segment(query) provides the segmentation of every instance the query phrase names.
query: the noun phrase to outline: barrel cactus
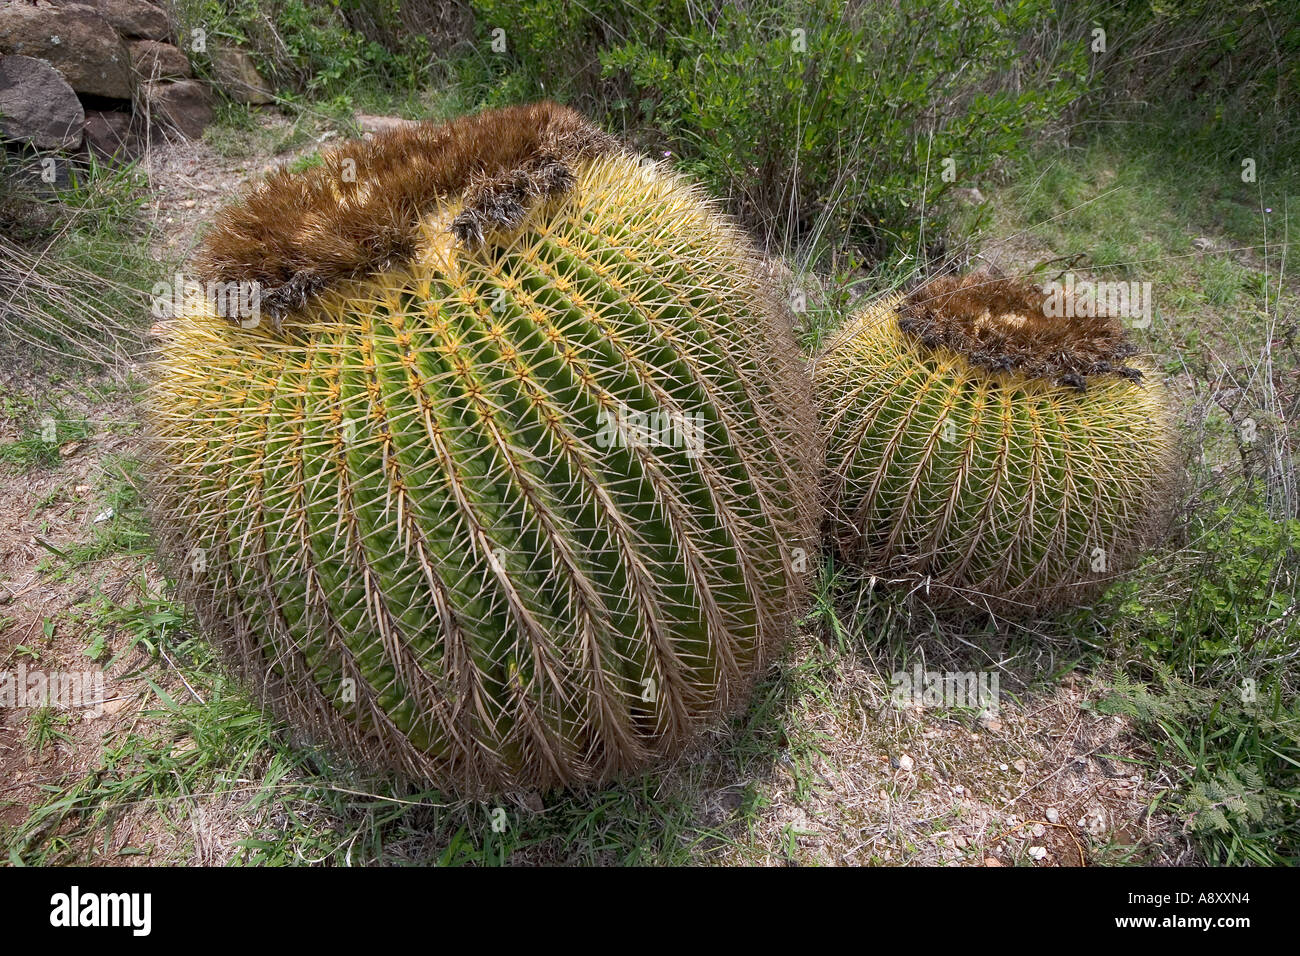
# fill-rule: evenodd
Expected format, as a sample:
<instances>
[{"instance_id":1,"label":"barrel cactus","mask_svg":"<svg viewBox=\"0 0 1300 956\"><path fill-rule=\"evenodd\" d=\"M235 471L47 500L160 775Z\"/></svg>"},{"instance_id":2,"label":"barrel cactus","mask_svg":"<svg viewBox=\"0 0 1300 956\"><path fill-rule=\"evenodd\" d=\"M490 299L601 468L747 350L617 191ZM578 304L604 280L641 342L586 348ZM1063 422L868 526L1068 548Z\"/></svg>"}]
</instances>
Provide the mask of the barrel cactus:
<instances>
[{"instance_id":1,"label":"barrel cactus","mask_svg":"<svg viewBox=\"0 0 1300 956\"><path fill-rule=\"evenodd\" d=\"M355 758L467 796L600 783L674 757L700 726L737 705L789 630L816 535L815 406L787 319L767 291L748 242L679 176L629 154L567 109L547 104L483 113L442 126L423 125L342 146L307 171L277 173L254 187L217 221L199 260L206 281L255 280L270 304L257 320L234 321L197 296L164 325L149 391L153 513L163 555L202 624L276 710Z\"/></svg>"},{"instance_id":2,"label":"barrel cactus","mask_svg":"<svg viewBox=\"0 0 1300 956\"><path fill-rule=\"evenodd\" d=\"M862 308L816 361L812 377L823 407L830 529L841 556L850 564L880 578L923 583L934 603L967 601L1005 614L1079 602L1114 575L1141 547L1157 523L1172 469L1172 435L1164 391L1153 369L1132 357L1136 351L1117 316L1057 317L1048 295L1030 283L976 274L933 281L907 297L893 296Z\"/></svg>"}]
</instances>

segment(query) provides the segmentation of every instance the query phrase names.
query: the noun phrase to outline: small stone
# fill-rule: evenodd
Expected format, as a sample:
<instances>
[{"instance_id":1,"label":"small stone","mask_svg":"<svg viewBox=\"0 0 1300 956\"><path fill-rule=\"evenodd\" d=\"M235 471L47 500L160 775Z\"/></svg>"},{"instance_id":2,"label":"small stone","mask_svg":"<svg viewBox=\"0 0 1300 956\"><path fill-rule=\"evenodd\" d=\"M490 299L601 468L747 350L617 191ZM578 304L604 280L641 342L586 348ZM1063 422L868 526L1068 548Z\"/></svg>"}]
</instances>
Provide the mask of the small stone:
<instances>
[{"instance_id":1,"label":"small stone","mask_svg":"<svg viewBox=\"0 0 1300 956\"><path fill-rule=\"evenodd\" d=\"M898 767L905 772L910 772L914 766L914 761L909 755L903 755L898 761Z\"/></svg>"},{"instance_id":2,"label":"small stone","mask_svg":"<svg viewBox=\"0 0 1300 956\"><path fill-rule=\"evenodd\" d=\"M1031 829L1031 834L1037 838L1041 838L1046 832L1046 828L1041 824L1034 824Z\"/></svg>"},{"instance_id":3,"label":"small stone","mask_svg":"<svg viewBox=\"0 0 1300 956\"><path fill-rule=\"evenodd\" d=\"M1039 846L1033 846L1028 848L1028 855L1035 861L1041 861L1046 858L1047 854L1046 848Z\"/></svg>"},{"instance_id":4,"label":"small stone","mask_svg":"<svg viewBox=\"0 0 1300 956\"><path fill-rule=\"evenodd\" d=\"M1192 240L1193 248L1199 251L1210 251L1214 249L1215 245L1212 239L1205 237L1198 237Z\"/></svg>"},{"instance_id":5,"label":"small stone","mask_svg":"<svg viewBox=\"0 0 1300 956\"><path fill-rule=\"evenodd\" d=\"M1004 772L1009 770L1009 766L1005 763L999 764L999 769Z\"/></svg>"},{"instance_id":6,"label":"small stone","mask_svg":"<svg viewBox=\"0 0 1300 956\"><path fill-rule=\"evenodd\" d=\"M1018 772L1024 773L1027 769L1026 761L1022 759L1017 759L1013 765Z\"/></svg>"},{"instance_id":7,"label":"small stone","mask_svg":"<svg viewBox=\"0 0 1300 956\"><path fill-rule=\"evenodd\" d=\"M988 867L1001 867L1004 865L993 856L986 856L983 861L983 866Z\"/></svg>"},{"instance_id":8,"label":"small stone","mask_svg":"<svg viewBox=\"0 0 1300 956\"><path fill-rule=\"evenodd\" d=\"M1058 823L1060 818L1059 811L1054 808L1048 808L1045 812L1045 816L1048 822L1054 824Z\"/></svg>"}]
</instances>

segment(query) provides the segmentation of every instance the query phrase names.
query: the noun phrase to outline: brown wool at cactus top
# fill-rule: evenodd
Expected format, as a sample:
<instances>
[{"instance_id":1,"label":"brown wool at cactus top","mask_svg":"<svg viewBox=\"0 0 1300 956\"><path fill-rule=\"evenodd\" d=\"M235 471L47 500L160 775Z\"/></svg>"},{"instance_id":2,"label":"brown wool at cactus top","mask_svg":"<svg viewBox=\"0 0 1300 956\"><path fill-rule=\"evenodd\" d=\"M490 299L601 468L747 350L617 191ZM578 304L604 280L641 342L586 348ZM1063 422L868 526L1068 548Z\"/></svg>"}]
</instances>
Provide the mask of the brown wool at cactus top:
<instances>
[{"instance_id":1,"label":"brown wool at cactus top","mask_svg":"<svg viewBox=\"0 0 1300 956\"><path fill-rule=\"evenodd\" d=\"M463 208L451 228L461 241L482 242L485 234L516 228L534 203L567 190L573 183L575 163L619 151L617 142L570 109L549 102L485 112L445 124L423 123L387 131L368 139L355 140L323 154L321 165L296 173L283 167L252 187L240 201L221 212L200 253L196 269L205 281L260 283L263 306L276 319L343 279L364 277L408 260L416 251L424 218L441 204L464 197Z\"/></svg>"}]
</instances>

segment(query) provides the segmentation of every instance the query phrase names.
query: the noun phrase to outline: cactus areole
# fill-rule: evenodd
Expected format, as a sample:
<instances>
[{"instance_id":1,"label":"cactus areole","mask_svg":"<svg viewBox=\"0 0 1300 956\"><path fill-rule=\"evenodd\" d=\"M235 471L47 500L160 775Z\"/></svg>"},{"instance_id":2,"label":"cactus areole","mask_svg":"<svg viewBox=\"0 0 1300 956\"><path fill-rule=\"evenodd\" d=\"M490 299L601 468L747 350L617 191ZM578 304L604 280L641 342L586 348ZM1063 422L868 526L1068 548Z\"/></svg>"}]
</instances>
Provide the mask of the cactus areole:
<instances>
[{"instance_id":1,"label":"cactus areole","mask_svg":"<svg viewBox=\"0 0 1300 956\"><path fill-rule=\"evenodd\" d=\"M702 724L739 704L792 623L815 538L816 424L809 386L785 315L764 290L753 248L691 187L671 172L630 155L566 108L542 104L481 114L443 126L421 125L343 146L303 173L275 172L220 216L198 261L203 280L259 283L269 303L256 321L234 321L196 297L165 325L150 388L152 511L164 558L201 623L279 713L358 760L466 795L593 784L673 758Z\"/></svg>"},{"instance_id":2,"label":"cactus areole","mask_svg":"<svg viewBox=\"0 0 1300 956\"><path fill-rule=\"evenodd\" d=\"M1080 602L1107 582L1137 553L1159 523L1173 469L1173 442L1164 389L1152 368L1138 360L1121 321L1116 316L1072 315L1071 302L1057 303L1032 284L977 274L933 281L910 295L876 302L856 314L814 365L827 445L827 495L830 529L842 558L870 574L924 588L931 601L965 602L1009 615Z\"/></svg>"}]
</instances>

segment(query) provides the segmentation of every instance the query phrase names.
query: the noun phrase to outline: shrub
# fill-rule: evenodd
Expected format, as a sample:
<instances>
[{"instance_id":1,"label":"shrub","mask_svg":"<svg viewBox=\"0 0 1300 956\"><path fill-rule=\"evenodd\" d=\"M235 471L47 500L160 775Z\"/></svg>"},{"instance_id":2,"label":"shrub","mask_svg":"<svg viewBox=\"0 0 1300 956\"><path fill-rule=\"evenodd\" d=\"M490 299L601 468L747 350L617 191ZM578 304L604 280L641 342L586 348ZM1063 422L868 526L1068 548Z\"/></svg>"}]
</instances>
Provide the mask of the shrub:
<instances>
[{"instance_id":1,"label":"shrub","mask_svg":"<svg viewBox=\"0 0 1300 956\"><path fill-rule=\"evenodd\" d=\"M662 33L617 44L601 56L608 73L624 76L632 89L624 110L628 128L653 127L691 170L728 196L744 222L790 249L802 243L833 247L850 240L878 259L894 263L917 257L941 231L930 206L953 186L973 185L1001 160L1018 156L1033 136L1081 93L1086 71L1082 43L1067 44L1041 75L1028 77L1018 49L1028 32L1054 22L1051 2L938 4L917 0L882 5L817 0L760 7L707 6L705 15L678 19ZM945 177L945 162L951 158L953 178Z\"/></svg>"}]
</instances>

